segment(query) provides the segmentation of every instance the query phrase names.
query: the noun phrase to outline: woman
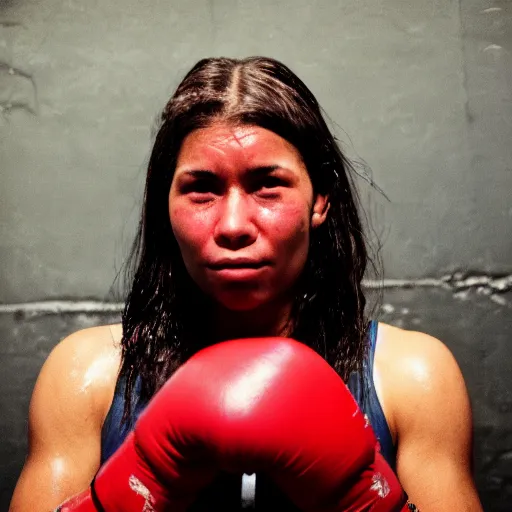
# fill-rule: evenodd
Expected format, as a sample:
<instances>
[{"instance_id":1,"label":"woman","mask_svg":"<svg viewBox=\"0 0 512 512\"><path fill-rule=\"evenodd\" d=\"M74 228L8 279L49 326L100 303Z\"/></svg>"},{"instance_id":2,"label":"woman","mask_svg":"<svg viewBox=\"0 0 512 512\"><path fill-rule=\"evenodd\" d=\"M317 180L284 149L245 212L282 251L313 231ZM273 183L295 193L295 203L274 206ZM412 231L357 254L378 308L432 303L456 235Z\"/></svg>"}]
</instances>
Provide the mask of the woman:
<instances>
[{"instance_id":1,"label":"woman","mask_svg":"<svg viewBox=\"0 0 512 512\"><path fill-rule=\"evenodd\" d=\"M365 299L361 285L368 259L348 163L324 122L316 98L286 66L267 58L201 60L186 76L164 110L148 168L143 212L134 253L136 269L121 325L96 327L70 335L51 352L36 383L30 409L30 451L11 503L11 512L48 510L87 486L102 463L117 449L149 399L184 361L204 346L223 340L262 336L290 336L305 343L321 354L350 386L379 437L382 451L410 498L424 512L436 510L482 510L471 476L471 411L464 382L454 358L440 341L421 333L406 331L365 319Z\"/></svg>"}]
</instances>

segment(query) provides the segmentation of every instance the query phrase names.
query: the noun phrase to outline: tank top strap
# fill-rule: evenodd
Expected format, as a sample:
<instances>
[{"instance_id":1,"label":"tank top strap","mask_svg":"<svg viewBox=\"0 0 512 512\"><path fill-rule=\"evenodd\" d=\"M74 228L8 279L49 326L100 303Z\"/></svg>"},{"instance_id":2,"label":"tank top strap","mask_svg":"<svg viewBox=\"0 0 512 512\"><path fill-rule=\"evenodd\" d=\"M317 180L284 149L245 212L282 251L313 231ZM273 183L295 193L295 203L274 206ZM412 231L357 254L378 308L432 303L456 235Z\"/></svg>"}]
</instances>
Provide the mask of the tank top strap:
<instances>
[{"instance_id":1,"label":"tank top strap","mask_svg":"<svg viewBox=\"0 0 512 512\"><path fill-rule=\"evenodd\" d=\"M141 394L141 379L137 376L132 394L132 413L126 422L122 422L125 403L125 397L126 379L124 375L118 377L111 406L105 419L102 427L101 436L101 455L100 464L102 464L116 451L133 428L139 416L147 404L140 398Z\"/></svg>"},{"instance_id":2,"label":"tank top strap","mask_svg":"<svg viewBox=\"0 0 512 512\"><path fill-rule=\"evenodd\" d=\"M388 425L374 385L374 366L375 354L378 337L378 322L372 320L369 325L368 344L368 354L363 365L363 375L355 372L351 375L347 384L349 388L359 405L363 413L367 416L370 423L379 442L382 454L390 466L395 470L396 464L396 449L393 442L390 430Z\"/></svg>"}]
</instances>

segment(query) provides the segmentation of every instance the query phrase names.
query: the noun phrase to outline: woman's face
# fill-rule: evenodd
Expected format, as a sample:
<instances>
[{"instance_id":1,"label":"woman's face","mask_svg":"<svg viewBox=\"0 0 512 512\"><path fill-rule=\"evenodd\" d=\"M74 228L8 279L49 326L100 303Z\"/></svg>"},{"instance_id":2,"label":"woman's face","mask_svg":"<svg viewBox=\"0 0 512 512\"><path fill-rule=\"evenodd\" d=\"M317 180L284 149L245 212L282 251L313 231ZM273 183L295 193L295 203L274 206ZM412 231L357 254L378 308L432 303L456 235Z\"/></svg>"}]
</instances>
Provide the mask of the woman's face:
<instances>
[{"instance_id":1,"label":"woman's face","mask_svg":"<svg viewBox=\"0 0 512 512\"><path fill-rule=\"evenodd\" d=\"M247 311L270 302L286 298L305 265L308 249L310 228L318 226L325 220L327 202L324 196L314 197L312 185L298 149L274 133L258 126L233 126L219 123L190 133L182 144L169 194L169 209L171 225L179 245L186 269L202 290L230 310Z\"/></svg>"}]
</instances>

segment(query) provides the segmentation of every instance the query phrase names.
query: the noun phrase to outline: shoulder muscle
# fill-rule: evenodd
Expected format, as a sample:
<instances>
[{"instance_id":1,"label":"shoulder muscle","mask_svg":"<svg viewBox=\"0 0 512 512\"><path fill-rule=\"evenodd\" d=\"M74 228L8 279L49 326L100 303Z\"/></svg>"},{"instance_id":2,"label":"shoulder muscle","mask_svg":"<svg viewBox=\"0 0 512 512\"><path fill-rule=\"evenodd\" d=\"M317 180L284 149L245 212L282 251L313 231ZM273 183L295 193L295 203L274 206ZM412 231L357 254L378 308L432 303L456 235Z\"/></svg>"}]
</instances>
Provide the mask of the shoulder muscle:
<instances>
[{"instance_id":1,"label":"shoulder muscle","mask_svg":"<svg viewBox=\"0 0 512 512\"><path fill-rule=\"evenodd\" d=\"M393 354L392 372L390 378L393 382L393 413L396 422L398 438L406 436L409 432L430 430L429 436L437 429L445 435L450 431L449 425L458 425L462 428L456 428L458 436L471 433L471 412L469 400L463 376L457 363L451 352L440 340L423 333L397 329L393 334L395 340L388 340L392 346L390 350Z\"/></svg>"},{"instance_id":2,"label":"shoulder muscle","mask_svg":"<svg viewBox=\"0 0 512 512\"><path fill-rule=\"evenodd\" d=\"M472 416L470 402L462 373L450 350L439 340L424 333L407 331L384 325L384 358L387 364L385 372L386 396L391 406L391 412L397 440L397 470L399 478L414 502L422 509L446 510L457 502L461 510L481 510L471 474L472 450Z\"/></svg>"},{"instance_id":3,"label":"shoulder muscle","mask_svg":"<svg viewBox=\"0 0 512 512\"><path fill-rule=\"evenodd\" d=\"M86 487L99 465L100 435L106 407L115 383L119 359L118 352L113 343L109 326L87 329L73 334L62 341L53 349L40 371L32 396L29 412L29 453L11 503L11 511L50 509L64 499Z\"/></svg>"}]
</instances>

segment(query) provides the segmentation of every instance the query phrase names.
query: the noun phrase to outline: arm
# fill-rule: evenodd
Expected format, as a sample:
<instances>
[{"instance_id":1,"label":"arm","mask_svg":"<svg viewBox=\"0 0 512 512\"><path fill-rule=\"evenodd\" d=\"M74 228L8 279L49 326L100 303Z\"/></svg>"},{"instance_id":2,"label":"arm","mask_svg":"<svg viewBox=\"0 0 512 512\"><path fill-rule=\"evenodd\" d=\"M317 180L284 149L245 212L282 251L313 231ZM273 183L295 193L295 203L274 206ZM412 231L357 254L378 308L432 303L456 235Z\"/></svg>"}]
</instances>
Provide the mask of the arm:
<instances>
[{"instance_id":1,"label":"arm","mask_svg":"<svg viewBox=\"0 0 512 512\"><path fill-rule=\"evenodd\" d=\"M428 512L452 510L477 512L483 510L472 478L472 417L470 404L464 380L456 361L448 349L438 340L422 333L401 331L402 340L398 343L401 347L400 367L396 369L395 378L401 381L396 383L394 401L396 405L394 415L398 446L397 457L397 470L398 476L412 503L416 504L421 512Z\"/></svg>"},{"instance_id":2,"label":"arm","mask_svg":"<svg viewBox=\"0 0 512 512\"><path fill-rule=\"evenodd\" d=\"M42 368L33 391L29 413L29 452L10 504L9 512L47 512L54 509L63 500L87 487L99 467L100 455L100 436L103 417L98 394L98 381L93 370L108 360L97 334L102 328L95 328L82 331L70 336L55 347Z\"/></svg>"}]
</instances>

